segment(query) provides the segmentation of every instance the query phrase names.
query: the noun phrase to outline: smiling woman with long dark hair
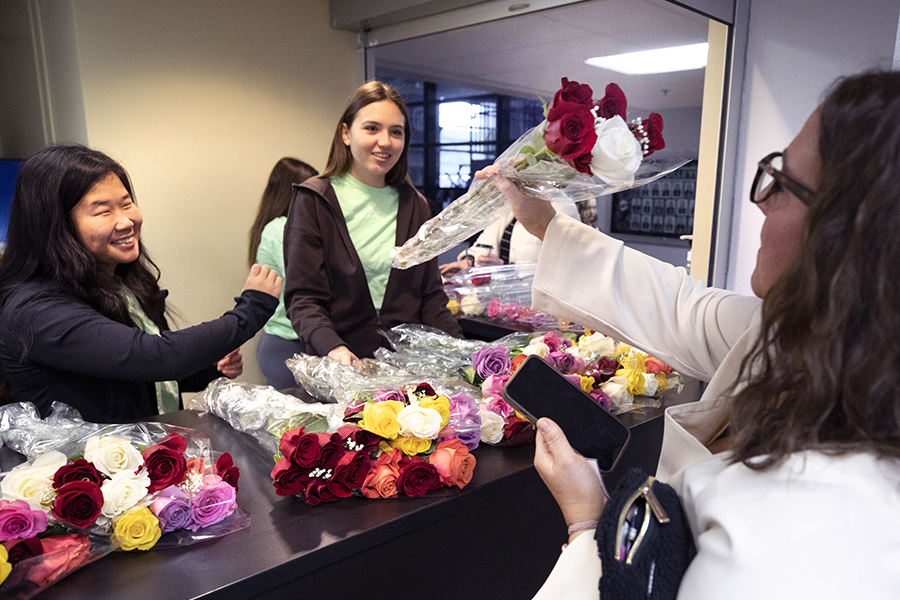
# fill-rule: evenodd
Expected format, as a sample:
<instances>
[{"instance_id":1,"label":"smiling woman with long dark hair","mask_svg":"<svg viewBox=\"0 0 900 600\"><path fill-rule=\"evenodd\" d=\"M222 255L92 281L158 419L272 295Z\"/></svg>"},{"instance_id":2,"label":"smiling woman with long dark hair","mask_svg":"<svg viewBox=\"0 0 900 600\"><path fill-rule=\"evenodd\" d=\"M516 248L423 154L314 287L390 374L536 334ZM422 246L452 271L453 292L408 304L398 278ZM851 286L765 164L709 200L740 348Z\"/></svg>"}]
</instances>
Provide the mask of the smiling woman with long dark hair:
<instances>
[{"instance_id":1,"label":"smiling woman with long dark hair","mask_svg":"<svg viewBox=\"0 0 900 600\"><path fill-rule=\"evenodd\" d=\"M266 267L254 265L234 309L216 320L175 332L170 331L166 316L166 292L158 287L159 272L141 243L142 215L135 202L130 180L122 166L105 154L79 145L47 147L24 162L18 175L10 215L6 250L0 262L0 367L17 401L33 402L44 415L54 400L74 406L87 421L123 422L179 408L179 390L204 384L219 373L235 377L243 368L238 347L252 337L276 308L281 279Z\"/></svg>"}]
</instances>

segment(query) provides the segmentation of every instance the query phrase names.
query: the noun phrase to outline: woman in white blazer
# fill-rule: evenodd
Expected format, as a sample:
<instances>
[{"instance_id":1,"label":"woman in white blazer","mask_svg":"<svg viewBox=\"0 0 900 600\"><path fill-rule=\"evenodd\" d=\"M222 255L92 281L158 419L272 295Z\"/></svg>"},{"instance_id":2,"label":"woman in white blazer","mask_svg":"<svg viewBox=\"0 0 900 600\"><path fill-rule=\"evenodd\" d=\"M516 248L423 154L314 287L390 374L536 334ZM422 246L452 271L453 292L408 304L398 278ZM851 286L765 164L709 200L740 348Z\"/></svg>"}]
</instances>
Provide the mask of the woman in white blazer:
<instances>
[{"instance_id":1,"label":"woman in white blazer","mask_svg":"<svg viewBox=\"0 0 900 600\"><path fill-rule=\"evenodd\" d=\"M549 203L525 197L507 180L495 177L525 228L543 241L533 293L535 307L586 325L645 349L687 374L710 382L700 402L668 409L658 476L679 489L698 552L681 583L679 599L900 597L900 257L900 73L874 72L840 80L787 148L762 159L750 196L766 216L751 284L757 299L705 287L684 272L628 249L618 242L554 211ZM571 525L597 520L605 503L596 478L553 421L540 420L535 464ZM598 598L597 583L602 571L592 530L575 532L538 598ZM589 273L594 286L572 284Z\"/></svg>"}]
</instances>

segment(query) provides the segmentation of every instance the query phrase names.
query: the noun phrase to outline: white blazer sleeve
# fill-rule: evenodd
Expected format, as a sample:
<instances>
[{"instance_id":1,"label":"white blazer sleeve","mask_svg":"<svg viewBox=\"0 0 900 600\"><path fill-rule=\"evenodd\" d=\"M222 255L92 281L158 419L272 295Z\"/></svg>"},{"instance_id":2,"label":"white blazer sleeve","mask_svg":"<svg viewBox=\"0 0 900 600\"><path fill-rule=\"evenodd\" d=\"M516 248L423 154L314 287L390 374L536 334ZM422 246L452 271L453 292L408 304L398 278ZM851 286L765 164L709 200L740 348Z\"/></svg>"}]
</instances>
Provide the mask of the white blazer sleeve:
<instances>
[{"instance_id":1,"label":"white blazer sleeve","mask_svg":"<svg viewBox=\"0 0 900 600\"><path fill-rule=\"evenodd\" d=\"M592 328L629 343L661 359L686 375L706 381L710 379L729 351L752 324L760 305L759 299L709 287L690 277L685 269L668 264L626 247L621 241L612 238L565 215L557 214L548 227L541 249L533 290L533 304L535 308Z\"/></svg>"}]
</instances>

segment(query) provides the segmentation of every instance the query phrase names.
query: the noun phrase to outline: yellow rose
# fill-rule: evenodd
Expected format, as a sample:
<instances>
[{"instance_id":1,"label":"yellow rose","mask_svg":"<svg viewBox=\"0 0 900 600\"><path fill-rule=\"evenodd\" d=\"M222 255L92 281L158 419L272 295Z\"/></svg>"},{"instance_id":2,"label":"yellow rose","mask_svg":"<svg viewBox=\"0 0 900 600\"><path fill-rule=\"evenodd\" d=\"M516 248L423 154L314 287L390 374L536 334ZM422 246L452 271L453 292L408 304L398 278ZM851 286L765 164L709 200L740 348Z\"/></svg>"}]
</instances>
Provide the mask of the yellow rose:
<instances>
[{"instance_id":1,"label":"yellow rose","mask_svg":"<svg viewBox=\"0 0 900 600\"><path fill-rule=\"evenodd\" d=\"M404 403L394 400L389 400L380 402L370 402L365 405L363 412L363 417L359 424L360 427L384 438L388 439L392 439L396 438L400 430L400 426L397 416L404 407Z\"/></svg>"},{"instance_id":2,"label":"yellow rose","mask_svg":"<svg viewBox=\"0 0 900 600\"><path fill-rule=\"evenodd\" d=\"M158 518L147 508L145 507L122 516L115 523L114 538L120 542L122 550L129 551L137 549L146 551L153 547L161 537L161 531Z\"/></svg>"},{"instance_id":3,"label":"yellow rose","mask_svg":"<svg viewBox=\"0 0 900 600\"><path fill-rule=\"evenodd\" d=\"M446 396L437 396L419 400L419 406L423 408L429 408L438 412L441 416L441 430L449 424L450 413L449 400Z\"/></svg>"},{"instance_id":4,"label":"yellow rose","mask_svg":"<svg viewBox=\"0 0 900 600\"><path fill-rule=\"evenodd\" d=\"M655 376L658 382L658 386L657 391L662 392L666 390L668 385L667 376L663 373L657 373Z\"/></svg>"},{"instance_id":5,"label":"yellow rose","mask_svg":"<svg viewBox=\"0 0 900 600\"><path fill-rule=\"evenodd\" d=\"M12 569L12 565L8 561L8 552L4 546L0 545L0 585L4 582L9 575Z\"/></svg>"},{"instance_id":6,"label":"yellow rose","mask_svg":"<svg viewBox=\"0 0 900 600\"><path fill-rule=\"evenodd\" d=\"M634 396L644 394L645 390L645 380L642 372L636 369L621 369L616 372L616 376L623 375L626 379L628 393Z\"/></svg>"},{"instance_id":7,"label":"yellow rose","mask_svg":"<svg viewBox=\"0 0 900 600\"><path fill-rule=\"evenodd\" d=\"M580 376L580 387L584 392L589 393L593 390L593 386L595 381L594 377L590 377Z\"/></svg>"},{"instance_id":8,"label":"yellow rose","mask_svg":"<svg viewBox=\"0 0 900 600\"><path fill-rule=\"evenodd\" d=\"M457 315L460 309L459 304L456 300L452 299L448 301L447 306L453 316Z\"/></svg>"},{"instance_id":9,"label":"yellow rose","mask_svg":"<svg viewBox=\"0 0 900 600\"><path fill-rule=\"evenodd\" d=\"M399 449L406 455L415 455L427 451L431 446L432 442L431 440L414 437L401 437L391 440L391 447Z\"/></svg>"}]
</instances>

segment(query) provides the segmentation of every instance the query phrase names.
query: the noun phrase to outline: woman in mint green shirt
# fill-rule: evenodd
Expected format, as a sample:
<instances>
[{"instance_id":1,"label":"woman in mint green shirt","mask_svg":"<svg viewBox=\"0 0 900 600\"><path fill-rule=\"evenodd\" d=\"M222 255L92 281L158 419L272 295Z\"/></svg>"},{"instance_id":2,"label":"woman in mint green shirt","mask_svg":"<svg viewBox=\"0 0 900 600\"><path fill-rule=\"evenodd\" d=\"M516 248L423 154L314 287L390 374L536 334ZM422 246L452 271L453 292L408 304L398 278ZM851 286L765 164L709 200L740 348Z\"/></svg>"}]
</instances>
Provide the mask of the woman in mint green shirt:
<instances>
[{"instance_id":1,"label":"woman in mint green shirt","mask_svg":"<svg viewBox=\"0 0 900 600\"><path fill-rule=\"evenodd\" d=\"M288 156L279 160L272 170L262 197L256 218L250 231L249 262L267 265L281 276L284 272L283 237L287 214L292 195L292 186L318 174L317 170L303 161ZM281 390L296 385L292 375L284 362L295 354L305 352L305 346L298 341L298 337L286 315L283 297L275 313L268 321L261 332L257 350L257 361L269 385Z\"/></svg>"}]
</instances>

